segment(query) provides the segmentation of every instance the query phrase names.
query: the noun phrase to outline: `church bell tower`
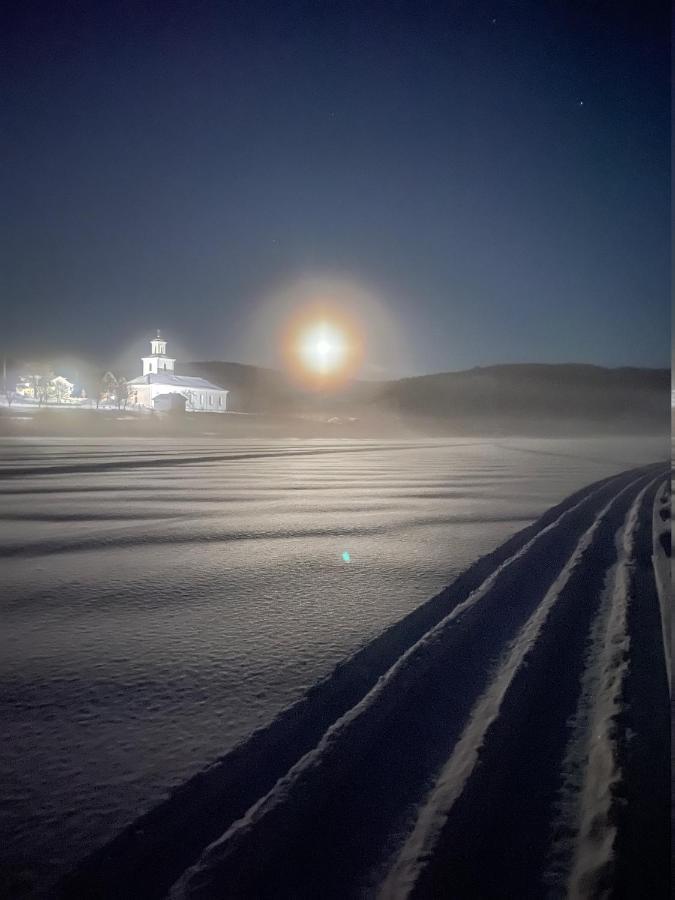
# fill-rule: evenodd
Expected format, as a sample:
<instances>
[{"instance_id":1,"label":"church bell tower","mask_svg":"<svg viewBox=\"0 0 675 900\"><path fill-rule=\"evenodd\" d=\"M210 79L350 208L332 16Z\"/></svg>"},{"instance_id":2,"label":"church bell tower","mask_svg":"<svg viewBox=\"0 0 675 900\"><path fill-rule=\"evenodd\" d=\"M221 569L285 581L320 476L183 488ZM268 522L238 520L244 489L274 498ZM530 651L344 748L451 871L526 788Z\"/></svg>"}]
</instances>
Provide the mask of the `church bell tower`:
<instances>
[{"instance_id":1,"label":"church bell tower","mask_svg":"<svg viewBox=\"0 0 675 900\"><path fill-rule=\"evenodd\" d=\"M156 338L151 339L151 355L142 358L143 368L143 375L174 374L174 367L175 359L166 356L166 350L167 342L162 338L159 330L157 330Z\"/></svg>"}]
</instances>

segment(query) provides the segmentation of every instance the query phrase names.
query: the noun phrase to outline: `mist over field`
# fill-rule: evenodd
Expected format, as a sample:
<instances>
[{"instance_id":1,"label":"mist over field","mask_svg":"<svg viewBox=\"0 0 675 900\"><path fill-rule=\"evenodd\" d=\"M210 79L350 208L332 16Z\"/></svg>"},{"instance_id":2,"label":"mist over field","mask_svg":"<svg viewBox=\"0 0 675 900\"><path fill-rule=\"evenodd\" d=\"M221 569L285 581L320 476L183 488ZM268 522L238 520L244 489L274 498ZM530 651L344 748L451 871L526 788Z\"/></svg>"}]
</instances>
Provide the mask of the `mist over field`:
<instances>
[{"instance_id":1,"label":"mist over field","mask_svg":"<svg viewBox=\"0 0 675 900\"><path fill-rule=\"evenodd\" d=\"M229 390L228 409L231 415L208 414L176 416L142 414L136 409L78 409L68 405L28 406L16 402L9 408L0 408L0 435L78 434L132 436L170 434L271 438L307 437L326 438L411 438L427 436L500 435L558 436L612 434L662 434L668 429L670 418L670 370L663 369L606 368L587 365L517 365L482 367L466 371L379 382L352 381L336 389L311 391L298 385L289 375L270 369L229 363L207 362L178 365L178 372L204 378Z\"/></svg>"}]
</instances>

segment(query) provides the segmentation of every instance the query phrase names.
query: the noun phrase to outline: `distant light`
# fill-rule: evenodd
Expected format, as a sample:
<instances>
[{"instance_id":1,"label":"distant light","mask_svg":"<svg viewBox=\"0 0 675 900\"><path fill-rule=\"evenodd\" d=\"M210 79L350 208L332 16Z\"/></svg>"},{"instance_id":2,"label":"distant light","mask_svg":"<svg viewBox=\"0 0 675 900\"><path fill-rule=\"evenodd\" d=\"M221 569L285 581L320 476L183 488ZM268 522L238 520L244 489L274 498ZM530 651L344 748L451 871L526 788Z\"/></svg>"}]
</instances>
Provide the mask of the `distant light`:
<instances>
[{"instance_id":1,"label":"distant light","mask_svg":"<svg viewBox=\"0 0 675 900\"><path fill-rule=\"evenodd\" d=\"M350 561L350 554L346 549L342 554L342 558L344 562L349 563Z\"/></svg>"},{"instance_id":2,"label":"distant light","mask_svg":"<svg viewBox=\"0 0 675 900\"><path fill-rule=\"evenodd\" d=\"M311 324L301 336L299 344L299 353L303 366L310 371L325 375L339 370L344 364L348 356L348 348L345 336L337 326L326 321Z\"/></svg>"}]
</instances>

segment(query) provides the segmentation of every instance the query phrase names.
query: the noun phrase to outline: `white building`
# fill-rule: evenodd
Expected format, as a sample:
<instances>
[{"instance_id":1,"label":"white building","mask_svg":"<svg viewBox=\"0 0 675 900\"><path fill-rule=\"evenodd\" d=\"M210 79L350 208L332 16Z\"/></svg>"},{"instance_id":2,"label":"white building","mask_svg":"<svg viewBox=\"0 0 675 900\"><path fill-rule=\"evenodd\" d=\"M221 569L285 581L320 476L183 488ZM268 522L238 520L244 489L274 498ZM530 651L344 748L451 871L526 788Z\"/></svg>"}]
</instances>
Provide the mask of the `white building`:
<instances>
[{"instance_id":1,"label":"white building","mask_svg":"<svg viewBox=\"0 0 675 900\"><path fill-rule=\"evenodd\" d=\"M229 392L199 377L182 376L174 374L175 359L166 356L167 342L162 339L159 330L155 339L151 339L151 355L142 358L143 374L128 382L129 403L153 410L155 397L164 394L178 393L186 398L186 412L225 412L227 408L227 396Z\"/></svg>"},{"instance_id":2,"label":"white building","mask_svg":"<svg viewBox=\"0 0 675 900\"><path fill-rule=\"evenodd\" d=\"M61 375L50 376L50 372L46 368L42 371L26 375L20 375L15 392L23 398L31 398L36 401L47 403L57 403L70 402L72 398L74 383L70 381Z\"/></svg>"},{"instance_id":3,"label":"white building","mask_svg":"<svg viewBox=\"0 0 675 900\"><path fill-rule=\"evenodd\" d=\"M57 375L49 381L50 397L53 397L58 402L62 402L70 399L73 393L74 383L70 381L63 376Z\"/></svg>"}]
</instances>

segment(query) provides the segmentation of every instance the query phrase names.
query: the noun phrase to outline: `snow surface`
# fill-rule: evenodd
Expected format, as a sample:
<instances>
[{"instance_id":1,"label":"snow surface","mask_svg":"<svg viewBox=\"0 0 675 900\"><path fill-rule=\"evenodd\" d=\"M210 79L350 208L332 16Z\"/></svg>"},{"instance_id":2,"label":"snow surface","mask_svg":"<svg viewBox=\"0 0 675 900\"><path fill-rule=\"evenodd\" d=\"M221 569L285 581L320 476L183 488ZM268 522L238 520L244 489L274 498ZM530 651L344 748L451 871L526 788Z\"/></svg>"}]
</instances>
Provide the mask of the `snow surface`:
<instances>
[{"instance_id":1,"label":"snow surface","mask_svg":"<svg viewBox=\"0 0 675 900\"><path fill-rule=\"evenodd\" d=\"M658 609L651 558L651 509L657 484L667 473L663 463L598 482L571 496L474 565L438 597L447 614L408 647L351 708L344 710L295 764L209 842L195 863L173 868L172 898L300 898L481 896L535 897L547 894L543 879L551 847L551 826L560 791L566 748L582 682L596 682L601 690L582 693L583 707L593 711L589 721L607 735L580 766L583 776L576 797L581 823L603 818L607 825L607 852L616 866L616 878L647 886L649 897L661 896L668 876L667 821L662 801L667 783L667 689L658 630L653 628ZM176 794L159 819L138 821L150 840L132 838L100 858L88 886L115 886L114 896L137 885L133 873L155 872L168 851L181 855L181 831L167 832L167 818L194 829L211 802L205 789L200 803L195 791ZM632 676L612 649L624 625L631 635ZM612 819L607 815L607 778L619 772L627 804L612 796ZM591 885L584 876L578 896L595 897L603 893L594 874ZM580 829L575 844L586 853L600 835ZM566 896L567 871L550 882L554 896ZM650 838L635 840L634 827L641 818L650 821ZM611 725L619 710L630 741ZM645 750L630 760L623 752L636 741ZM602 629L609 640L607 655L595 639ZM602 678L587 680L586 674L597 662ZM209 777L222 805L230 798ZM587 784L603 786L599 796L585 790ZM603 602L612 580L612 603ZM386 878L388 859L397 860ZM648 723L638 712L649 707ZM640 603L625 604L629 595Z\"/></svg>"},{"instance_id":2,"label":"snow surface","mask_svg":"<svg viewBox=\"0 0 675 900\"><path fill-rule=\"evenodd\" d=\"M582 485L633 466L668 458L668 444L657 440L537 440L388 442L283 442L263 444L215 441L78 441L1 441L0 445L0 593L4 628L0 640L0 686L3 724L0 752L5 799L0 836L5 869L27 869L35 884L46 885L168 793L273 718L348 655L438 591L470 563Z\"/></svg>"}]
</instances>

